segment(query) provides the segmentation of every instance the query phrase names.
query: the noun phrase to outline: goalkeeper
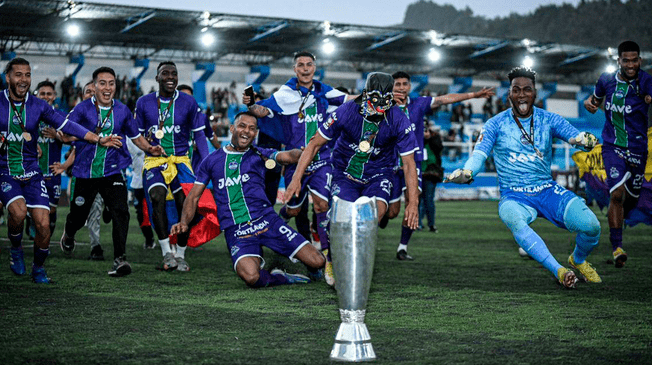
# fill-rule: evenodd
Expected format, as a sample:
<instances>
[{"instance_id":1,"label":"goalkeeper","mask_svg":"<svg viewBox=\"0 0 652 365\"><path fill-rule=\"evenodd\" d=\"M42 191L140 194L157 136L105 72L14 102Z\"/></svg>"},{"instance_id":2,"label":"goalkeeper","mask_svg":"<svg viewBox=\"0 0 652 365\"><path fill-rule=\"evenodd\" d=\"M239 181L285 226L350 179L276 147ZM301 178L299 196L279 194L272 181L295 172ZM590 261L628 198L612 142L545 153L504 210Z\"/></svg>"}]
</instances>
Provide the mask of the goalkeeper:
<instances>
[{"instance_id":1,"label":"goalkeeper","mask_svg":"<svg viewBox=\"0 0 652 365\"><path fill-rule=\"evenodd\" d=\"M541 237L529 226L538 216L542 216L557 226L577 233L575 249L568 259L569 265L579 271L587 281L598 283L602 280L595 270L585 259L597 245L601 231L598 219L581 198L554 182L551 177L552 142L555 137L584 149L592 149L598 141L591 133L580 132L561 116L533 106L536 99L535 72L526 67L517 67L508 74L510 85L508 97L512 107L487 121L472 155L462 168L451 173L445 182L470 183L478 172L492 149L498 174L501 197L499 205L499 216L510 230L519 246L551 272L563 287L574 288L577 281L575 273L559 264L550 252Z\"/></svg>"}]
</instances>

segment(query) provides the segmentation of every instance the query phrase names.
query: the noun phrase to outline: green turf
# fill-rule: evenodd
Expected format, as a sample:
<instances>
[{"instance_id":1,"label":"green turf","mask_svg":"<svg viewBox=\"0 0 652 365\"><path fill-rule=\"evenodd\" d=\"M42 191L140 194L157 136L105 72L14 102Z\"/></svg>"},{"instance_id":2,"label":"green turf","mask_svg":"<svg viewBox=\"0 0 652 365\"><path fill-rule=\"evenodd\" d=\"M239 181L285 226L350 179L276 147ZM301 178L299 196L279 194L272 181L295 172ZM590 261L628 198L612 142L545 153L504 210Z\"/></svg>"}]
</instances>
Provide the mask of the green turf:
<instances>
[{"instance_id":1,"label":"green turf","mask_svg":"<svg viewBox=\"0 0 652 365\"><path fill-rule=\"evenodd\" d=\"M379 363L506 364L652 364L652 227L643 225L624 231L624 245L631 258L621 270L605 263L611 255L605 213L597 212L602 224L601 244L589 259L603 278L603 284L581 284L575 291L563 290L538 263L518 257L516 245L497 215L497 202L437 202L437 234L416 231L408 249L416 261L399 263L394 256L400 233L398 220L391 221L387 229L380 231L375 267L366 320ZM158 364L327 364L339 322L336 293L323 282L255 290L247 288L233 271L223 236L186 254L192 271L187 273L155 271L161 259L160 249L144 251L133 213L127 251L134 273L124 278L111 278L106 274L112 263L86 261L90 246L78 245L74 258L65 258L56 244L45 266L56 284L47 286L31 284L29 277L15 277L7 267L8 242L3 240L0 282L1 363ZM558 260L564 264L572 249L575 236L541 219L533 224ZM304 268L266 251L267 265L282 266L290 271L305 272ZM112 257L110 226L102 225L102 239L106 257ZM67 209L61 208L55 240L60 237ZM85 227L77 236L79 241L88 241ZM1 228L0 236L6 237L6 227ZM33 257L28 249L27 262Z\"/></svg>"}]
</instances>

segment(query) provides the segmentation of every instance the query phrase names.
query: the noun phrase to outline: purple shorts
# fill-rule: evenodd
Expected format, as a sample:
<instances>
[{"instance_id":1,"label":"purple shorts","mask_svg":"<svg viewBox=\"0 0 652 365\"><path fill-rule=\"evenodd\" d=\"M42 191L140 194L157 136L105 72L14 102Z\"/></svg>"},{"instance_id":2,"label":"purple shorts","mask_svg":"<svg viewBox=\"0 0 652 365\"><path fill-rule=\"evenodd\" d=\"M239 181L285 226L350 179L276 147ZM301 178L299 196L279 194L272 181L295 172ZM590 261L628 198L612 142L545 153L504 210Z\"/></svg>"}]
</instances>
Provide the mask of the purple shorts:
<instances>
[{"instance_id":1,"label":"purple shorts","mask_svg":"<svg viewBox=\"0 0 652 365\"><path fill-rule=\"evenodd\" d=\"M356 201L360 196L374 197L388 205L389 198L393 187L393 177L391 172L378 174L369 179L366 183L356 179L352 178L348 175L339 171L333 171L332 188L331 190L332 196L337 196L341 199L352 202Z\"/></svg>"},{"instance_id":2,"label":"purple shorts","mask_svg":"<svg viewBox=\"0 0 652 365\"><path fill-rule=\"evenodd\" d=\"M143 186L144 190L148 192L153 187L157 186L161 186L167 189L168 187L163 176L162 172L167 168L167 164L152 168L148 170L143 170ZM175 176L169 185L170 190L174 193L182 189L178 176ZM189 170L185 164L177 164L177 170ZM178 171L177 175L182 172Z\"/></svg>"},{"instance_id":3,"label":"purple shorts","mask_svg":"<svg viewBox=\"0 0 652 365\"><path fill-rule=\"evenodd\" d=\"M390 195L389 202L390 204L399 201L404 190L406 190L406 186L405 181L404 172L401 168L393 175L394 181L393 179L393 184L392 191ZM422 172L420 166L415 169L417 170L418 186L419 191L422 191Z\"/></svg>"},{"instance_id":4,"label":"purple shorts","mask_svg":"<svg viewBox=\"0 0 652 365\"><path fill-rule=\"evenodd\" d=\"M241 258L251 256L261 258L261 270L264 266L265 262L263 258L263 252L262 247L265 246L279 254L287 257L294 262L298 262L294 257L299 250L309 242L288 225L271 209L270 212L261 217L246 223L239 224L229 228L225 232L225 239L231 255L234 270L236 270L237 264Z\"/></svg>"},{"instance_id":5,"label":"purple shorts","mask_svg":"<svg viewBox=\"0 0 652 365\"><path fill-rule=\"evenodd\" d=\"M60 199L61 193L61 175L56 175L58 176L43 177L47 191L49 202L50 207L57 207Z\"/></svg>"},{"instance_id":6,"label":"purple shorts","mask_svg":"<svg viewBox=\"0 0 652 365\"><path fill-rule=\"evenodd\" d=\"M647 158L647 150L637 151L631 151L627 149L614 146L613 145L603 144L602 149L602 155L607 177L606 179L610 193L619 187L624 184L628 193L634 197L639 197L644 177Z\"/></svg>"},{"instance_id":7,"label":"purple shorts","mask_svg":"<svg viewBox=\"0 0 652 365\"><path fill-rule=\"evenodd\" d=\"M49 198L44 180L41 174L39 173L28 178L22 179L18 179L8 175L0 175L0 200L5 208L17 199L24 198L27 208L38 208L50 210L49 203Z\"/></svg>"},{"instance_id":8,"label":"purple shorts","mask_svg":"<svg viewBox=\"0 0 652 365\"><path fill-rule=\"evenodd\" d=\"M287 204L288 208L296 208L301 207L309 192L328 202L330 197L332 172L332 166L326 161L319 161L316 163L311 164L304 174L302 181L299 197L293 197ZM286 169L284 177L286 182L291 181L295 169Z\"/></svg>"}]
</instances>

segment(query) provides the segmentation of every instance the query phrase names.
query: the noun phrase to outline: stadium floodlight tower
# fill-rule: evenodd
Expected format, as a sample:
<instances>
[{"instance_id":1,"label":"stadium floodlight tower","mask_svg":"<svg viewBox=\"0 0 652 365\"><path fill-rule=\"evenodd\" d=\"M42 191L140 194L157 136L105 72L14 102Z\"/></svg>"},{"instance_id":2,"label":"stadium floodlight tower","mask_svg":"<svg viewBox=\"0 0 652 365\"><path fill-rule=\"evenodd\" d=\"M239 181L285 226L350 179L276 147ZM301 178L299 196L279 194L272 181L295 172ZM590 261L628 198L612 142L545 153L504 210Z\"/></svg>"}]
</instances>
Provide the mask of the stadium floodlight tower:
<instances>
[{"instance_id":1,"label":"stadium floodlight tower","mask_svg":"<svg viewBox=\"0 0 652 365\"><path fill-rule=\"evenodd\" d=\"M323 40L322 49L323 53L327 55L330 55L334 53L336 49L336 47L334 43L328 38L327 38Z\"/></svg>"}]
</instances>

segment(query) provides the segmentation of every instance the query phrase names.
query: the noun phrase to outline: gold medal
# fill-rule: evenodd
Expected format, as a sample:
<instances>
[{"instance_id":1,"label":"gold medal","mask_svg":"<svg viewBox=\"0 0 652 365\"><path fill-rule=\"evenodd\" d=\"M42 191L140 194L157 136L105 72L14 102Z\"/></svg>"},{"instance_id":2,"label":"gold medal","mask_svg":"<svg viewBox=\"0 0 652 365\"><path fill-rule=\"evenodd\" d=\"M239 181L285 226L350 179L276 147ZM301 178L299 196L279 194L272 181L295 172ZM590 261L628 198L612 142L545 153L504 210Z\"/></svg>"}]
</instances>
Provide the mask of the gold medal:
<instances>
[{"instance_id":1,"label":"gold medal","mask_svg":"<svg viewBox=\"0 0 652 365\"><path fill-rule=\"evenodd\" d=\"M265 167L269 170L274 169L276 166L276 161L272 159L267 159L265 162Z\"/></svg>"},{"instance_id":2,"label":"gold medal","mask_svg":"<svg viewBox=\"0 0 652 365\"><path fill-rule=\"evenodd\" d=\"M32 140L32 137L30 133L26 131L22 133L22 138L26 141L28 142Z\"/></svg>"},{"instance_id":3,"label":"gold medal","mask_svg":"<svg viewBox=\"0 0 652 365\"><path fill-rule=\"evenodd\" d=\"M367 152L369 151L371 146L369 142L365 140L366 141L361 141L359 144L359 149L363 152Z\"/></svg>"},{"instance_id":4,"label":"gold medal","mask_svg":"<svg viewBox=\"0 0 652 365\"><path fill-rule=\"evenodd\" d=\"M163 130L159 129L155 132L155 136L157 139L161 139L163 138L165 134Z\"/></svg>"}]
</instances>

